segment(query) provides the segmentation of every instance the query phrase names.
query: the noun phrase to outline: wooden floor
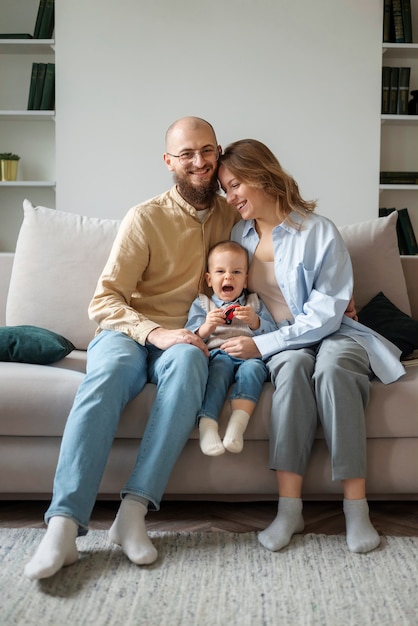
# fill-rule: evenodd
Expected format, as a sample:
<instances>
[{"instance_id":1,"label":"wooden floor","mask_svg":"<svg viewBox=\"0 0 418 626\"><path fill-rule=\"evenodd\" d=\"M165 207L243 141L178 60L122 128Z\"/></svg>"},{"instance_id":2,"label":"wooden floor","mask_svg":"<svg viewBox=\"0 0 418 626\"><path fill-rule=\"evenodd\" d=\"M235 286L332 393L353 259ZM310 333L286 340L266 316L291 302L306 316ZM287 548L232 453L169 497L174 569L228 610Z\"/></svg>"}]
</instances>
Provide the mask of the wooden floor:
<instances>
[{"instance_id":1,"label":"wooden floor","mask_svg":"<svg viewBox=\"0 0 418 626\"><path fill-rule=\"evenodd\" d=\"M257 531L266 527L276 515L277 502L259 502L245 503L164 501L159 512L149 512L147 516L148 530L177 532L184 531L243 532ZM381 502L369 501L371 520L380 534L388 536L418 536L418 502L405 502L401 501ZM314 533L335 534L346 533L341 502L308 502L304 502L305 533ZM49 504L46 502L0 501L0 528L44 527L43 514ZM117 501L97 502L92 516L90 528L108 530L114 518L118 507Z\"/></svg>"}]
</instances>

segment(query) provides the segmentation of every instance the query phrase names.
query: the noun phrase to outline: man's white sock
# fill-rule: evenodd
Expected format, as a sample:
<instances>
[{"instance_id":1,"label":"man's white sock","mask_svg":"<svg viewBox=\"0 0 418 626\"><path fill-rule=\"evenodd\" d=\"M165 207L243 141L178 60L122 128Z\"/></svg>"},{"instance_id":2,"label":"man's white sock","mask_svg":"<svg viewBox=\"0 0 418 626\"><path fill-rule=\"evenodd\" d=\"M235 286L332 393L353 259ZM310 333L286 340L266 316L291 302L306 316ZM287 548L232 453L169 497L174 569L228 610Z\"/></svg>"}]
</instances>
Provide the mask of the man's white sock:
<instances>
[{"instance_id":1,"label":"man's white sock","mask_svg":"<svg viewBox=\"0 0 418 626\"><path fill-rule=\"evenodd\" d=\"M78 559L78 553L76 545L76 538L78 534L78 524L70 518L61 516L55 516L50 519L46 533L32 558L27 564L24 569L24 575L33 580L45 578L52 576L64 566L74 564Z\"/></svg>"},{"instance_id":2,"label":"man's white sock","mask_svg":"<svg viewBox=\"0 0 418 626\"><path fill-rule=\"evenodd\" d=\"M128 494L122 501L114 522L109 531L109 537L112 542L120 545L128 558L135 564L140 565L151 564L157 559L158 553L148 536L146 527L145 518L147 511L147 506L135 497Z\"/></svg>"}]
</instances>

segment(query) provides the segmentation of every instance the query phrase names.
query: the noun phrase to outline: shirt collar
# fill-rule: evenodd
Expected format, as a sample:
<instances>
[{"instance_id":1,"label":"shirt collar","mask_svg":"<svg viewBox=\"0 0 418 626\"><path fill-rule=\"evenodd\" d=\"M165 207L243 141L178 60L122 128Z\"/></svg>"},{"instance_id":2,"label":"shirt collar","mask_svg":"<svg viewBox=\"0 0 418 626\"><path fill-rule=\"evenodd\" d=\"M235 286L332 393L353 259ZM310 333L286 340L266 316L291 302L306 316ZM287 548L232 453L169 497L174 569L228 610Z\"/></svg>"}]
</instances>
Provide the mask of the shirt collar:
<instances>
[{"instance_id":1,"label":"shirt collar","mask_svg":"<svg viewBox=\"0 0 418 626\"><path fill-rule=\"evenodd\" d=\"M238 303L242 306L244 306L246 301L246 291L244 290L238 298L232 301L228 302L223 301L223 300L218 298L214 293L212 296L212 301L220 308L233 304L237 304Z\"/></svg>"},{"instance_id":2,"label":"shirt collar","mask_svg":"<svg viewBox=\"0 0 418 626\"><path fill-rule=\"evenodd\" d=\"M275 228L282 229L294 235L299 229L293 225L289 219L286 219L280 224ZM246 220L243 230L243 237L246 237L254 233L257 234L255 226L255 220ZM303 217L299 214L292 210L288 217L293 221L296 226L301 226L303 222Z\"/></svg>"},{"instance_id":3,"label":"shirt collar","mask_svg":"<svg viewBox=\"0 0 418 626\"><path fill-rule=\"evenodd\" d=\"M189 203L183 198L177 189L177 185L174 185L171 190L171 193L176 203L179 205L191 215L196 216L197 210ZM212 213L215 207L217 206L218 200L221 196L216 195L211 205L208 209L206 215L207 219Z\"/></svg>"}]
</instances>

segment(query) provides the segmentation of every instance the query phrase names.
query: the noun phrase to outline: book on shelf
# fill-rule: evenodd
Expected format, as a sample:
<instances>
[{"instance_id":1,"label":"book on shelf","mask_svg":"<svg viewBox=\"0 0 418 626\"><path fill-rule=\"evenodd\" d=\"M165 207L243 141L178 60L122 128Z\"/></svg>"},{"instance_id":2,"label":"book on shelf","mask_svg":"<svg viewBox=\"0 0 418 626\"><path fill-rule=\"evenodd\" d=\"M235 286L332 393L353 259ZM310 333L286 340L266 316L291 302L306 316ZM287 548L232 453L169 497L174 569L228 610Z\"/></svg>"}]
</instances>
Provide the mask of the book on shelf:
<instances>
[{"instance_id":1,"label":"book on shelf","mask_svg":"<svg viewBox=\"0 0 418 626\"><path fill-rule=\"evenodd\" d=\"M392 15L392 0L384 0L383 7L383 42L392 42L392 25L391 21Z\"/></svg>"},{"instance_id":2,"label":"book on shelf","mask_svg":"<svg viewBox=\"0 0 418 626\"><path fill-rule=\"evenodd\" d=\"M409 91L410 81L411 67L400 67L399 70L398 95L397 106L397 114L404 115L408 115L408 109Z\"/></svg>"},{"instance_id":3,"label":"book on shelf","mask_svg":"<svg viewBox=\"0 0 418 626\"><path fill-rule=\"evenodd\" d=\"M55 63L33 63L30 80L28 103L28 110L54 110L55 102Z\"/></svg>"},{"instance_id":4,"label":"book on shelf","mask_svg":"<svg viewBox=\"0 0 418 626\"><path fill-rule=\"evenodd\" d=\"M40 105L40 110L54 110L55 102L55 63L47 63L45 77L43 87L41 100Z\"/></svg>"},{"instance_id":5,"label":"book on shelf","mask_svg":"<svg viewBox=\"0 0 418 626\"><path fill-rule=\"evenodd\" d=\"M40 0L39 3L36 19L34 30L34 34L33 37L35 38L39 38L39 35L42 19L45 6L46 0Z\"/></svg>"},{"instance_id":6,"label":"book on shelf","mask_svg":"<svg viewBox=\"0 0 418 626\"><path fill-rule=\"evenodd\" d=\"M0 33L0 39L31 39L34 37L30 34L26 33Z\"/></svg>"},{"instance_id":7,"label":"book on shelf","mask_svg":"<svg viewBox=\"0 0 418 626\"><path fill-rule=\"evenodd\" d=\"M410 171L380 171L380 184L401 184L418 185L418 172Z\"/></svg>"},{"instance_id":8,"label":"book on shelf","mask_svg":"<svg viewBox=\"0 0 418 626\"><path fill-rule=\"evenodd\" d=\"M412 43L413 39L412 27L411 4L411 0L383 0L383 43Z\"/></svg>"},{"instance_id":9,"label":"book on shelf","mask_svg":"<svg viewBox=\"0 0 418 626\"><path fill-rule=\"evenodd\" d=\"M402 13L402 4L401 0L392 0L392 16L394 28L394 33L395 43L405 43L405 38L403 22Z\"/></svg>"},{"instance_id":10,"label":"book on shelf","mask_svg":"<svg viewBox=\"0 0 418 626\"><path fill-rule=\"evenodd\" d=\"M398 101L399 71L400 67L392 67L390 77L389 103L389 114L396 114L397 112Z\"/></svg>"},{"instance_id":11,"label":"book on shelf","mask_svg":"<svg viewBox=\"0 0 418 626\"><path fill-rule=\"evenodd\" d=\"M389 114L389 99L390 87L391 71L391 67L387 66L382 66L382 95L381 110L382 114Z\"/></svg>"},{"instance_id":12,"label":"book on shelf","mask_svg":"<svg viewBox=\"0 0 418 626\"><path fill-rule=\"evenodd\" d=\"M406 254L413 255L418 255L418 244L415 235L414 231L407 208L403 208L398 210L398 220L400 221L402 228L406 246Z\"/></svg>"},{"instance_id":13,"label":"book on shelf","mask_svg":"<svg viewBox=\"0 0 418 626\"><path fill-rule=\"evenodd\" d=\"M403 26L404 32L405 43L413 43L412 30L412 23L411 4L411 0L401 0L401 5Z\"/></svg>"},{"instance_id":14,"label":"book on shelf","mask_svg":"<svg viewBox=\"0 0 418 626\"><path fill-rule=\"evenodd\" d=\"M410 83L411 67L406 66L396 67L382 66L382 83L381 106L382 114L393 114L408 115L408 103Z\"/></svg>"},{"instance_id":15,"label":"book on shelf","mask_svg":"<svg viewBox=\"0 0 418 626\"><path fill-rule=\"evenodd\" d=\"M36 19L33 38L41 39L51 39L54 31L54 0L40 0Z\"/></svg>"},{"instance_id":16,"label":"book on shelf","mask_svg":"<svg viewBox=\"0 0 418 626\"><path fill-rule=\"evenodd\" d=\"M403 255L407 254L407 250L406 243L402 227L399 218L399 214L396 225L396 229L398 245L399 253ZM390 208L379 208L379 217L387 216L396 211L395 207Z\"/></svg>"},{"instance_id":17,"label":"book on shelf","mask_svg":"<svg viewBox=\"0 0 418 626\"><path fill-rule=\"evenodd\" d=\"M35 88L33 107L34 110L39 110L41 101L46 71L46 63L38 63L38 69Z\"/></svg>"},{"instance_id":18,"label":"book on shelf","mask_svg":"<svg viewBox=\"0 0 418 626\"><path fill-rule=\"evenodd\" d=\"M38 71L39 63L35 62L32 65L29 94L28 101L27 109L29 110L33 110L34 108L34 100L36 85Z\"/></svg>"}]
</instances>

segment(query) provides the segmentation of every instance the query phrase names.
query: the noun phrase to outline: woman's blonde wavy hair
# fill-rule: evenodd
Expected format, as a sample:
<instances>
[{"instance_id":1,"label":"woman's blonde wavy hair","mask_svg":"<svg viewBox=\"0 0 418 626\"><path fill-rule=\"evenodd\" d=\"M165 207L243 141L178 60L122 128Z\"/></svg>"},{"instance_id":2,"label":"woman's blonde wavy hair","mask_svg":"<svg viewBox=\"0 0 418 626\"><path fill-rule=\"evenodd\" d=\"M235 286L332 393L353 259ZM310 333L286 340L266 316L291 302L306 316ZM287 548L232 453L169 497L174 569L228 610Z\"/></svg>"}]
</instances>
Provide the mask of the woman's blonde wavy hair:
<instances>
[{"instance_id":1,"label":"woman's blonde wavy hair","mask_svg":"<svg viewBox=\"0 0 418 626\"><path fill-rule=\"evenodd\" d=\"M260 189L277 200L277 214L280 219L285 219L293 210L304 218L306 214L315 210L317 202L304 200L300 194L298 185L292 176L285 171L276 157L266 145L259 141L252 139L244 139L229 144L219 159L219 165L225 165L239 181ZM292 221L293 225L300 227Z\"/></svg>"}]
</instances>

